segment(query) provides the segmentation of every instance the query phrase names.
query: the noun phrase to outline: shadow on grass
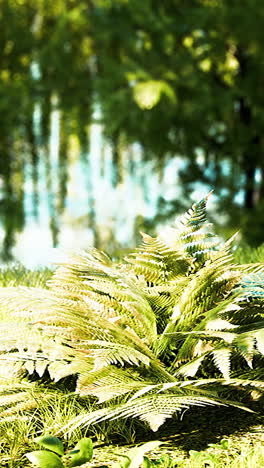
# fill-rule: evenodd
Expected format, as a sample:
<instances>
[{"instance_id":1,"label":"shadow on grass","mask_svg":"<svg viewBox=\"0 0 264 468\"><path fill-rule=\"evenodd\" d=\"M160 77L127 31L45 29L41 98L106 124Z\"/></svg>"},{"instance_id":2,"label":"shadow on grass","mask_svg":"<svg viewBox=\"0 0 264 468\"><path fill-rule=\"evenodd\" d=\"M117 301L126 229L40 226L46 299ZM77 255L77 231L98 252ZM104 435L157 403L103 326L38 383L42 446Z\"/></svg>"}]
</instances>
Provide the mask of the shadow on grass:
<instances>
[{"instance_id":1,"label":"shadow on grass","mask_svg":"<svg viewBox=\"0 0 264 468\"><path fill-rule=\"evenodd\" d=\"M120 446L128 446L145 442L151 440L158 440L165 441L187 452L190 450L204 450L210 444L219 442L223 438L235 435L260 432L264 433L264 405L261 409L259 406L254 408L254 413L247 412L243 410L232 407L221 407L193 408L180 417L175 417L167 420L160 428L157 432L153 432L145 425L139 422L135 421L134 430L134 440L129 444L122 439L122 435L113 435L110 444L114 443ZM101 446L108 445L109 444L100 444Z\"/></svg>"},{"instance_id":2,"label":"shadow on grass","mask_svg":"<svg viewBox=\"0 0 264 468\"><path fill-rule=\"evenodd\" d=\"M244 437L249 433L260 432L262 427L262 434L264 429L264 411L256 413L250 413L234 408L213 408L192 409L185 413L181 421L176 419L169 420L162 426L158 432L152 434L151 440L159 440L168 442L172 446L176 446L187 452L190 450L203 450L207 448L208 444L217 443L223 438L234 435Z\"/></svg>"},{"instance_id":3,"label":"shadow on grass","mask_svg":"<svg viewBox=\"0 0 264 468\"><path fill-rule=\"evenodd\" d=\"M253 447L255 443L263 442L264 424L264 411L262 406L261 413L250 413L234 408L211 407L209 408L194 408L188 411L181 420L176 418L167 420L161 428L156 433L152 432L145 426L139 423L135 423L135 438L132 444L123 443L122 435L118 438L114 437L110 444L100 444L95 450L95 457L92 466L97 467L103 464L116 462L119 458L117 454L127 454L128 449L138 444L141 444L150 440L158 440L162 442L161 446L151 453L151 459L157 459L165 454L169 455L174 459L178 457L187 457L190 450L202 451L208 448L209 444L217 444L223 439L228 438L233 448L235 454L239 453L242 444L249 444ZM260 407L256 410L260 411Z\"/></svg>"}]
</instances>

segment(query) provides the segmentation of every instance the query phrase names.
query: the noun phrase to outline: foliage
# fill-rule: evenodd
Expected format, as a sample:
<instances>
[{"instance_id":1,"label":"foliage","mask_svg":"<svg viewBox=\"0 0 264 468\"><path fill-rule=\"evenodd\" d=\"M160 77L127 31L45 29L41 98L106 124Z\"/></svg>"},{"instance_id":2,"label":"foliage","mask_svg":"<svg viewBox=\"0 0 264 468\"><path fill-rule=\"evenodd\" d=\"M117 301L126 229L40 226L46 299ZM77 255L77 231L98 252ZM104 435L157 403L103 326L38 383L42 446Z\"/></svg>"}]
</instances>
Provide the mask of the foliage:
<instances>
[{"instance_id":1,"label":"foliage","mask_svg":"<svg viewBox=\"0 0 264 468\"><path fill-rule=\"evenodd\" d=\"M48 435L44 435L35 439L36 442L50 451L44 450L27 453L25 455L34 465L40 468L57 468L81 466L91 460L93 455L93 444L90 438L84 438L79 441L74 449L65 454L63 446L60 440L56 437ZM151 441L129 450L127 455L118 455L123 458L123 460L112 465L113 468L140 468L141 466L148 467L156 466L157 463L154 464L144 455L148 452L155 449L161 445L161 442L157 441ZM65 461L65 466L62 462L63 458ZM173 465L165 465L168 467ZM162 462L166 459L160 461Z\"/></svg>"},{"instance_id":2,"label":"foliage","mask_svg":"<svg viewBox=\"0 0 264 468\"><path fill-rule=\"evenodd\" d=\"M249 263L264 263L264 246L263 244L256 248L253 248L246 244L239 246L238 247L234 252L234 257L237 262L242 264Z\"/></svg>"},{"instance_id":3,"label":"foliage","mask_svg":"<svg viewBox=\"0 0 264 468\"><path fill-rule=\"evenodd\" d=\"M6 314L6 320L2 322L1 363L6 376L27 373L41 379L45 372L56 382L76 374L76 392L83 397L91 396L98 398L99 409L77 417L67 425L67 430L110 419L138 417L156 431L167 419L191 406L220 405L242 405L223 396L225 389L244 390L261 392L264 387L262 371L263 367L263 264L239 265L233 264L231 252L232 239L223 245L210 233L206 218L206 198L192 207L178 222L176 228L168 229L155 238L143 234L143 244L122 263L116 265L104 254L96 250L70 254L68 260L58 268L49 284L51 289L31 288L3 288L0 293L2 306ZM28 400L27 392L11 390L8 396L2 396L1 403L15 411ZM14 317L21 321L19 326L13 321Z\"/></svg>"},{"instance_id":4,"label":"foliage","mask_svg":"<svg viewBox=\"0 0 264 468\"><path fill-rule=\"evenodd\" d=\"M142 466L145 468L150 468L155 466L157 464L153 464L145 454L151 450L158 448L162 443L158 441L150 441L138 447L133 448L129 450L127 455L120 455L123 457L123 461L113 464L113 468L139 468ZM168 466L165 468L169 468L169 464ZM165 466L164 464L161 466Z\"/></svg>"},{"instance_id":5,"label":"foliage","mask_svg":"<svg viewBox=\"0 0 264 468\"><path fill-rule=\"evenodd\" d=\"M233 468L237 467L242 468L250 468L253 466L257 468L262 466L264 458L264 452L263 447L260 443L256 443L253 447L246 443L240 445L240 453L234 452L234 448L230 439L222 439L218 444L209 444L208 449L202 451L190 450L188 458L177 456L176 451L173 457L164 452L162 456L153 458L154 453L151 454L151 458L147 457L146 453L150 451L154 452L163 444L158 441L148 442L128 450L126 455L121 455L121 460L110 465L113 468L153 468L157 467L164 468L175 468L173 467L184 468L191 465L194 468L202 468L206 466L213 468L222 468L226 467ZM45 465L37 465L41 467Z\"/></svg>"},{"instance_id":6,"label":"foliage","mask_svg":"<svg viewBox=\"0 0 264 468\"><path fill-rule=\"evenodd\" d=\"M45 435L35 439L35 442L48 449L49 450L42 450L26 453L26 456L33 465L42 468L54 468L73 467L80 466L91 460L93 453L93 445L91 439L87 438L83 438L79 440L75 448L65 454L62 442L56 437L49 435ZM64 455L66 459L66 464L63 464L61 459Z\"/></svg>"},{"instance_id":7,"label":"foliage","mask_svg":"<svg viewBox=\"0 0 264 468\"><path fill-rule=\"evenodd\" d=\"M227 467L234 468L238 467L240 468L261 467L264 459L264 452L263 447L259 442L254 446L254 450L248 443L241 447L239 455L236 451L231 457L232 451L230 440L226 439L222 439L219 444L209 444L209 448L207 450L203 451L190 450L188 462L193 468L201 468L205 466L213 468L222 468ZM175 465L180 468L187 467L187 463L183 461Z\"/></svg>"},{"instance_id":8,"label":"foliage","mask_svg":"<svg viewBox=\"0 0 264 468\"><path fill-rule=\"evenodd\" d=\"M25 452L36 450L36 446L32 441L41 434L56 433L66 424L78 415L85 414L93 409L95 405L84 405L76 395L70 395L57 389L49 392L42 385L38 388L30 388L24 384L19 390L28 391L24 402L20 404L16 411L8 405L8 401L6 400L5 412L0 422L0 466L12 468L21 468L21 466L28 466L24 457ZM134 439L132 430L129 427L129 425L125 426L124 420L118 424L114 423L103 424L99 427L94 425L89 432L89 435L100 444L109 442L109 440L117 439L121 442L133 443ZM72 433L70 438L64 433L62 437L64 443L67 447L72 449L80 439L88 435L86 430L82 431L78 429ZM1 389L2 391L1 398L10 396L10 385L4 389L2 384ZM19 389L12 382L11 386L14 391Z\"/></svg>"},{"instance_id":9,"label":"foliage","mask_svg":"<svg viewBox=\"0 0 264 468\"><path fill-rule=\"evenodd\" d=\"M148 456L151 466L178 468L186 468L190 465L195 468L204 468L204 461L210 457L214 459L214 468L233 468L237 466L241 468L263 467L263 438L262 429L263 416L257 416L252 414L240 415L237 410L232 412L231 418L226 409L219 419L220 411L210 411L210 415L199 412L199 417L196 411L188 415L188 422L183 431L180 426L180 422L170 428L169 432L162 434L162 444L151 452ZM0 461L1 467L18 468L31 466L24 456L26 452L37 450L36 444L32 440L41 433L52 433L45 424L45 412L29 418L16 418L11 422L7 420L0 423ZM94 442L94 454L91 465L112 467L114 463L121 463L126 459L117 454L129 455L131 459L131 443L123 446L121 439L116 440L116 444L102 444L95 437ZM74 433L71 439L63 438L63 444L71 450L83 435ZM220 439L218 429L222 428L220 434L230 434L228 438ZM138 439L138 443L147 440L145 435ZM247 421L245 431L245 418ZM42 429L37 431L37 426ZM59 416L57 412L54 418Z\"/></svg>"},{"instance_id":10,"label":"foliage","mask_svg":"<svg viewBox=\"0 0 264 468\"><path fill-rule=\"evenodd\" d=\"M18 264L8 265L0 269L0 287L22 286L39 287L46 287L46 282L50 279L52 275L52 271L48 268L35 270L31 270L26 268L22 265Z\"/></svg>"},{"instance_id":11,"label":"foliage","mask_svg":"<svg viewBox=\"0 0 264 468\"><path fill-rule=\"evenodd\" d=\"M239 211L246 215L247 221L243 229L247 237L252 237L252 221L263 225L263 169L262 130L263 126L262 57L264 5L256 0L244 0L243 5L225 0L195 0L188 4L178 0L168 0L154 7L152 1L96 0L57 0L56 5L49 0L0 0L0 39L1 47L0 92L1 130L0 145L1 159L0 163L1 191L0 213L6 233L3 248L5 257L9 259L16 232L24 228L25 216L25 193L30 174L34 195L34 213L37 218L41 195L39 180L39 162L45 167L45 179L53 241L57 244L59 222L64 209L68 186L70 151L72 136L81 144L78 152L84 159L87 155L90 128L95 118L94 109L100 109L100 115L96 114L112 147L113 171L112 182L114 186L122 180L124 149L136 142L141 145L144 160L155 159L158 170L162 173L166 161L177 154L184 160L180 180L188 198L197 182L216 187L216 192L221 196L220 209L232 216ZM54 170L50 157L50 129L51 113L58 109L60 116L59 160L58 171ZM89 222L94 225L93 199L89 198ZM40 121L38 130L35 117L38 112ZM134 162L126 150L126 154L132 167ZM86 169L90 173L91 161L87 161ZM254 238L261 242L259 229ZM242 211L239 207L238 199L242 200Z\"/></svg>"},{"instance_id":12,"label":"foliage","mask_svg":"<svg viewBox=\"0 0 264 468\"><path fill-rule=\"evenodd\" d=\"M49 278L50 279L52 275L52 271L47 268L45 269L34 270L34 271L28 269L19 264L4 266L0 270L0 287L11 287L22 286L22 285L30 287L41 287L46 288L46 284ZM3 310L0 310L0 319L4 318L5 314Z\"/></svg>"}]
</instances>

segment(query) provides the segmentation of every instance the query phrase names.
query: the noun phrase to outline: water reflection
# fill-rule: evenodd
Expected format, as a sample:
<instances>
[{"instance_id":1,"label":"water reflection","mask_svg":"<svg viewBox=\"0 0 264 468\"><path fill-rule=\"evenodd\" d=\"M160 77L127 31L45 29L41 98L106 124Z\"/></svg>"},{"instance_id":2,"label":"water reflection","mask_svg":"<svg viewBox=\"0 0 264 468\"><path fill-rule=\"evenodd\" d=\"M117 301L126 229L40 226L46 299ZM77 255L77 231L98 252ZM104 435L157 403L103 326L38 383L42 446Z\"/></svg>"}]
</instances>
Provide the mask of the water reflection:
<instances>
[{"instance_id":1,"label":"water reflection","mask_svg":"<svg viewBox=\"0 0 264 468\"><path fill-rule=\"evenodd\" d=\"M67 194L65 202L65 207L58 220L57 244L62 248L85 248L94 245L111 253L117 248L135 245L136 239L135 231L138 220L151 220L157 213L159 199L161 196L167 200L171 200L180 194L177 185L177 172L182 163L179 158L171 159L165 168L161 180L152 161L143 162L138 146L133 147L133 171L131 171L131 160L124 154L122 183L113 188L111 181L112 161L111 150L107 145L104 149L103 171L99 144L98 129L95 130L89 166L83 158L79 158L76 152L72 151L69 162L68 173ZM16 235L16 244L13 250L14 257L29 267L33 267L47 265L52 258L52 249L54 245L54 234L52 230L50 212L50 195L46 189L44 161L40 159L38 168L39 174L39 195L38 218L36 219L34 207L34 188L29 170L25 186L25 204L26 222L24 230ZM57 170L53 161L54 187L56 184ZM91 223L91 213L92 209L94 213L94 219ZM54 195L53 203L57 203Z\"/></svg>"}]
</instances>

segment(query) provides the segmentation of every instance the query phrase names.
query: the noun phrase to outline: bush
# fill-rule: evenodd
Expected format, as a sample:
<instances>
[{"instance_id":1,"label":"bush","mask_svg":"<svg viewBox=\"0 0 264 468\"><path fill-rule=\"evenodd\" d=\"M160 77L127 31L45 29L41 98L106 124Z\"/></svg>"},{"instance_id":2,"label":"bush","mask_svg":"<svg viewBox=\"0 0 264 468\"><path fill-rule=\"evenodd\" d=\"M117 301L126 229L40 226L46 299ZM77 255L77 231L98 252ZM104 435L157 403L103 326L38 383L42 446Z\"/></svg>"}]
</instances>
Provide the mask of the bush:
<instances>
[{"instance_id":1,"label":"bush","mask_svg":"<svg viewBox=\"0 0 264 468\"><path fill-rule=\"evenodd\" d=\"M65 262L60 265L49 284L49 289L35 288L6 288L1 291L1 301L8 318L2 325L5 340L1 342L2 360L5 371L31 374L36 379L48 374L56 383L70 375L76 375L76 392L83 397L97 397L98 409L76 417L64 429L70 430L109 419L137 417L146 422L154 432L169 418L191 406L220 405L233 405L245 408L239 402L241 390L262 392L264 384L262 376L264 347L264 281L263 264L241 265L234 263L231 251L232 239L223 244L211 232L206 219L206 197L191 208L178 222L175 228L167 229L156 238L143 234L143 243L136 251L128 255L122 263L113 263L107 255L94 249L69 254ZM5 403L10 408L14 402L20 409L24 394L10 391ZM223 389L227 388L238 393L231 401L224 397Z\"/></svg>"}]
</instances>

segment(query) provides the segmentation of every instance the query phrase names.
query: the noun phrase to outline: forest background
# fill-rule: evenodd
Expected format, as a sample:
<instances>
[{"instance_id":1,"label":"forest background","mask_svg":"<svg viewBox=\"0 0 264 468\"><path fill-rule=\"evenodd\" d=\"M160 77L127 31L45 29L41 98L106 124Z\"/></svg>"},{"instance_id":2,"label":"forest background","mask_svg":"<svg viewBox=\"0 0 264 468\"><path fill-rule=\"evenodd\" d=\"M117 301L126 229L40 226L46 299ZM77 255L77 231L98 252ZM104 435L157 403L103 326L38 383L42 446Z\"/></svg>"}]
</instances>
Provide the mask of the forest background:
<instances>
[{"instance_id":1,"label":"forest background","mask_svg":"<svg viewBox=\"0 0 264 468\"><path fill-rule=\"evenodd\" d=\"M211 215L220 225L220 232L225 236L240 228L242 240L252 245L263 243L264 209L264 51L264 3L257 0L161 0L0 0L0 189L1 253L3 262L19 256L18 242L29 256L46 255L45 245L83 247L92 244L114 255L121 248L135 245L140 230L150 233L163 223L180 213L202 194L214 189Z\"/></svg>"}]
</instances>

